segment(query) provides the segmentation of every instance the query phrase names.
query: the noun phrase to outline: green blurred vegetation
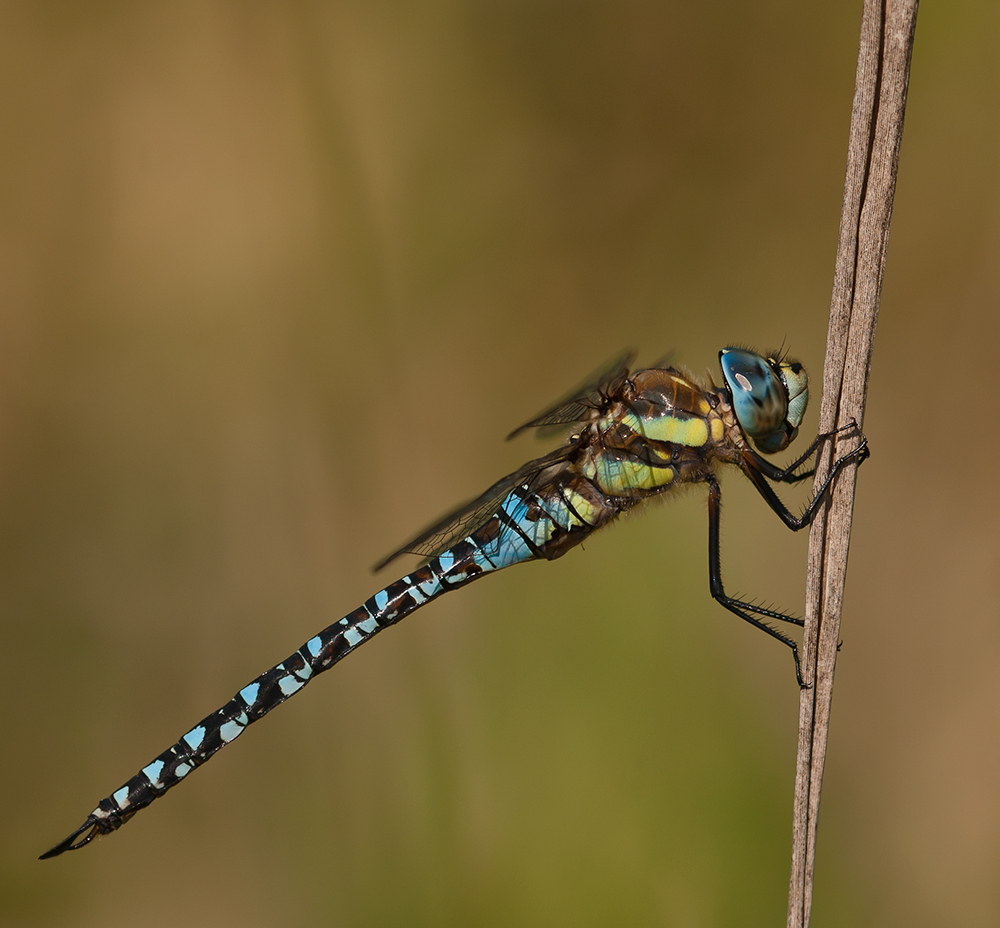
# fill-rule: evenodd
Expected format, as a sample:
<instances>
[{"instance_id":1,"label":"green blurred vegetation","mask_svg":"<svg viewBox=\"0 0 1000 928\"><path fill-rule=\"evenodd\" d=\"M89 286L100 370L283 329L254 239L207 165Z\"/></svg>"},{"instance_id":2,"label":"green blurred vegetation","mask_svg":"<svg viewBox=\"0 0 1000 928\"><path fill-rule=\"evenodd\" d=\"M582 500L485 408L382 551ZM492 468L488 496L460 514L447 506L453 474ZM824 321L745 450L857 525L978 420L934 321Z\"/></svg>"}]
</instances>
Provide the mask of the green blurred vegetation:
<instances>
[{"instance_id":1,"label":"green blurred vegetation","mask_svg":"<svg viewBox=\"0 0 1000 928\"><path fill-rule=\"evenodd\" d=\"M7 812L0 852L0 923L15 926L160 925L183 917L212 925L754 926L784 921L798 694L787 652L723 613L707 596L704 499L698 492L623 522L557 563L517 568L437 603L355 655L119 833L45 865L33 858L78 825L91 807L235 690L377 589L368 567L427 522L539 451L529 438L505 446L501 436L625 344L703 371L723 344L786 345L820 378L841 195L861 5L343 0L339 2L7 4L0 11L0 167L0 632L6 672L0 791ZM1000 569L991 374L998 321L998 6L970 0L921 9L867 428L874 454L861 475L818 865L813 925L988 926L1000 920L997 678L1000 612L992 585ZM728 587L796 609L802 601L805 538L789 537L747 486L726 481L725 562Z\"/></svg>"}]
</instances>

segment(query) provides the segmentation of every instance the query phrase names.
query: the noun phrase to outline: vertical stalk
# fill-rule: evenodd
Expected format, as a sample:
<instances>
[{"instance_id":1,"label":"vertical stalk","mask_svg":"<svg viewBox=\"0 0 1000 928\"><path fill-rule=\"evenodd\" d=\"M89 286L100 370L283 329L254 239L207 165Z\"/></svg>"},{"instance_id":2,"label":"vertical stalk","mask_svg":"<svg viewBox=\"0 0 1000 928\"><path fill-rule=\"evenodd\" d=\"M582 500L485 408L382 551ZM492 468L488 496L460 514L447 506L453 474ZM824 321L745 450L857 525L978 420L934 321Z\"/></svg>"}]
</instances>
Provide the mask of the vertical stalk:
<instances>
[{"instance_id":1,"label":"vertical stalk","mask_svg":"<svg viewBox=\"0 0 1000 928\"><path fill-rule=\"evenodd\" d=\"M846 179L829 326L819 429L823 432L864 420L865 402L885 263L903 123L918 0L865 0L849 141ZM793 823L792 863L787 924L790 928L807 928L810 919L818 816L827 741L855 488L855 468L839 476L828 503L818 514L810 533L802 673L812 686L801 691ZM849 432L833 447L825 447L817 466L816 485L821 483L834 457L848 451L858 439Z\"/></svg>"}]
</instances>

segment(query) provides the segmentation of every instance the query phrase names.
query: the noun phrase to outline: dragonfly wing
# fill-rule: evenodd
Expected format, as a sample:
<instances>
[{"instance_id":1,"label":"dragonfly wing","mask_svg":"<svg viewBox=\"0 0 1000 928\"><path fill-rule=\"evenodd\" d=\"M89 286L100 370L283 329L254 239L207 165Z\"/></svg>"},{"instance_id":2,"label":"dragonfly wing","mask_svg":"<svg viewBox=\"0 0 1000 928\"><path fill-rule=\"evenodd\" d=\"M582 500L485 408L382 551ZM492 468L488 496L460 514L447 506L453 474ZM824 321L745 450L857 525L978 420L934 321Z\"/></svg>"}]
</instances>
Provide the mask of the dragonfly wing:
<instances>
[{"instance_id":1,"label":"dragonfly wing","mask_svg":"<svg viewBox=\"0 0 1000 928\"><path fill-rule=\"evenodd\" d=\"M513 431L507 437L508 441L529 428L559 427L586 419L593 408L601 402L602 398L625 380L636 354L635 349L626 349L590 375L582 384L545 411Z\"/></svg>"},{"instance_id":2,"label":"dragonfly wing","mask_svg":"<svg viewBox=\"0 0 1000 928\"><path fill-rule=\"evenodd\" d=\"M450 512L419 535L392 553L377 564L373 570L378 571L403 554L415 554L430 559L445 551L486 523L496 512L503 501L515 487L522 486L531 489L537 485L540 477L547 468L566 460L573 450L573 446L569 445L528 463L513 473L499 480L481 495Z\"/></svg>"}]
</instances>

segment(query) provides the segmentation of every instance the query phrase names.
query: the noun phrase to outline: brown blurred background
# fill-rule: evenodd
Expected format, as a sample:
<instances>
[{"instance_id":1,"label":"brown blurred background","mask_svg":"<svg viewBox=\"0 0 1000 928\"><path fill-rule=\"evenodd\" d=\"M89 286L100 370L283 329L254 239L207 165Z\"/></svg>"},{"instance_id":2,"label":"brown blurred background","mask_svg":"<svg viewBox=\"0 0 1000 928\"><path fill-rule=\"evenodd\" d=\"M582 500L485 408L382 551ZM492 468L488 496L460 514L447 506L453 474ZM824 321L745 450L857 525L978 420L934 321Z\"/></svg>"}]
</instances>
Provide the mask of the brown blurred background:
<instances>
[{"instance_id":1,"label":"brown blurred background","mask_svg":"<svg viewBox=\"0 0 1000 928\"><path fill-rule=\"evenodd\" d=\"M705 495L696 492L627 521L556 563L517 568L437 603L362 650L112 837L44 865L34 858L82 822L89 809L242 685L376 591L369 566L436 516L549 446L501 437L626 344L704 371L723 344L786 345L820 380L852 96L861 4L401 0L138 4L6 3L0 11L0 506L0 626L5 696L0 721L0 921L3 925L578 926L746 926L784 923L798 693L787 651L724 613L707 595ZM998 119L1000 5L988 0L924 5L920 16L866 431L874 454L861 473L817 870L814 926L992 926L1000 922L1000 626L996 400L1000 233ZM741 479L726 481L725 564L729 589L801 609L806 538L788 534Z\"/></svg>"}]
</instances>

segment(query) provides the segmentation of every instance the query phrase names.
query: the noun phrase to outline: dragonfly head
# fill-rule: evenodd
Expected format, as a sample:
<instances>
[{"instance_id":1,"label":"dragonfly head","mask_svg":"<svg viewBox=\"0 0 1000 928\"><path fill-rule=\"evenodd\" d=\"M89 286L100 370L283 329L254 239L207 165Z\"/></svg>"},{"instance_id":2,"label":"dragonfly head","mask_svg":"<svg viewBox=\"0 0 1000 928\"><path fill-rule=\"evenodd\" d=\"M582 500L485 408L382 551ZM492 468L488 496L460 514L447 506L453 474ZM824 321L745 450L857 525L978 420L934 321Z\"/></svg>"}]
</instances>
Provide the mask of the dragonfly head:
<instances>
[{"instance_id":1,"label":"dragonfly head","mask_svg":"<svg viewBox=\"0 0 1000 928\"><path fill-rule=\"evenodd\" d=\"M733 408L738 421L744 432L762 453L773 454L784 450L796 436L808 403L808 376L800 362L785 358L766 357L746 349L729 347L720 351L720 365L733 400Z\"/></svg>"}]
</instances>

